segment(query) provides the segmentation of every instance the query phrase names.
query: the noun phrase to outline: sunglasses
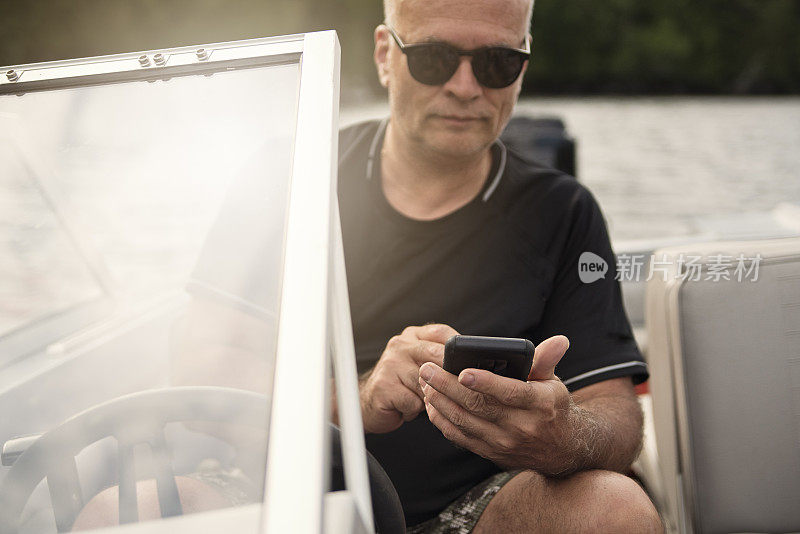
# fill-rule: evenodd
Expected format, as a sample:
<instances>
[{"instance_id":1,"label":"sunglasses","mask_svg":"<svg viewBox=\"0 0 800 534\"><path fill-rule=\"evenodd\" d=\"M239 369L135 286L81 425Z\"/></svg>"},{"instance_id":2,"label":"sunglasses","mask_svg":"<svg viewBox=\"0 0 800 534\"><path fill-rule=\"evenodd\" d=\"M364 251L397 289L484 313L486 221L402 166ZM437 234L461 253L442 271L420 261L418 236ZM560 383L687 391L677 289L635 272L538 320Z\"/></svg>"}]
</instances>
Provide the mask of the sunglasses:
<instances>
[{"instance_id":1,"label":"sunglasses","mask_svg":"<svg viewBox=\"0 0 800 534\"><path fill-rule=\"evenodd\" d=\"M483 47L471 50L462 50L445 43L436 42L411 44L405 44L391 27L386 26L403 54L406 55L410 73L415 80L426 85L442 85L450 79L459 67L461 56L470 56L473 73L479 84L487 88L498 89L511 85L521 73L524 63L530 56L530 41L526 36L524 49L496 46Z\"/></svg>"}]
</instances>

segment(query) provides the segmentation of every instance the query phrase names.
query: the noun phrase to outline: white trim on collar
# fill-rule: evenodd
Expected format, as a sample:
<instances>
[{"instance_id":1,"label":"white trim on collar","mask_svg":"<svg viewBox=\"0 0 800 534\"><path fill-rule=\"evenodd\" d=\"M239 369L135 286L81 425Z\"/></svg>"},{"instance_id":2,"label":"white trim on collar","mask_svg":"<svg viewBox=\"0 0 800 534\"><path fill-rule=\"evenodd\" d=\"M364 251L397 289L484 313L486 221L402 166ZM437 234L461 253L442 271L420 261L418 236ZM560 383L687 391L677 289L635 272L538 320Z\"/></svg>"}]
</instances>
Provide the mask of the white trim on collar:
<instances>
[{"instance_id":1,"label":"white trim on collar","mask_svg":"<svg viewBox=\"0 0 800 534\"><path fill-rule=\"evenodd\" d=\"M371 180L373 173L373 168L377 149L379 141L388 123L389 118L385 118L379 123L378 128L372 140L368 154L366 169L366 179Z\"/></svg>"},{"instance_id":2,"label":"white trim on collar","mask_svg":"<svg viewBox=\"0 0 800 534\"><path fill-rule=\"evenodd\" d=\"M496 139L494 144L498 145L500 149L500 162L495 176L489 186L486 190L482 198L483 202L487 202L498 186L504 171L506 165L507 155L507 149L500 139Z\"/></svg>"},{"instance_id":3,"label":"white trim on collar","mask_svg":"<svg viewBox=\"0 0 800 534\"><path fill-rule=\"evenodd\" d=\"M484 193L482 197L482 202L487 202L498 186L502 177L506 165L507 157L507 149L499 138L493 142L500 148L500 161L498 169L489 186ZM388 123L388 117L380 122L372 140L369 149L366 167L366 176L367 180L371 180L374 168L374 164L379 142L385 130Z\"/></svg>"}]
</instances>

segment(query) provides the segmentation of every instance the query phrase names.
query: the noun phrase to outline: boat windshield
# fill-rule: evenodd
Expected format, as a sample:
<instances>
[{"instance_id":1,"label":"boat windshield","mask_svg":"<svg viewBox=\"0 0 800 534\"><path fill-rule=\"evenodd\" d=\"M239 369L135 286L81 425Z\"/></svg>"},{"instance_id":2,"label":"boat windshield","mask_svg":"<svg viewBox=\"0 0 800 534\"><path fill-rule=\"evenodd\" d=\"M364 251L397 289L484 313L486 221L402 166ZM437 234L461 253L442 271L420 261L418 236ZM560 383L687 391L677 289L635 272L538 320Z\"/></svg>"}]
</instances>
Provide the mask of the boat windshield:
<instances>
[{"instance_id":1,"label":"boat windshield","mask_svg":"<svg viewBox=\"0 0 800 534\"><path fill-rule=\"evenodd\" d=\"M119 508L122 522L171 515L247 504L257 510L263 494L269 404L275 354L289 185L291 178L300 65L288 62L198 74L43 90L0 96L0 337L0 396L5 407L0 426L0 441L6 444L0 474L2 515L18 513L24 532L53 532L69 527L97 527L105 507ZM39 440L41 456L20 466L13 451L33 452L19 436L52 435L69 426L59 439ZM163 474L171 468L180 491L194 494L195 502L176 502ZM17 484L20 495L8 497L10 482ZM37 487L29 478L47 476ZM138 509L130 500L136 486ZM254 530L259 516L249 514ZM77 415L94 409L92 417Z\"/></svg>"}]
</instances>

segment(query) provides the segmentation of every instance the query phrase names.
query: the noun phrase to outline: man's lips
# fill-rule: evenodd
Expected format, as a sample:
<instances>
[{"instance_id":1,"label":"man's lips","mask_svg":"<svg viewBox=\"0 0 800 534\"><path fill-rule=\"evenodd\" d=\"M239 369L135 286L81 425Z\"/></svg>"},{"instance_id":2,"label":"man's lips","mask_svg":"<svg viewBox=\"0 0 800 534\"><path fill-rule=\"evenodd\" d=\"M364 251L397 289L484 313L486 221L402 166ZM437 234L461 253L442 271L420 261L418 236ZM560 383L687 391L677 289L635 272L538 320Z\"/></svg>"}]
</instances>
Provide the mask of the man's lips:
<instances>
[{"instance_id":1,"label":"man's lips","mask_svg":"<svg viewBox=\"0 0 800 534\"><path fill-rule=\"evenodd\" d=\"M434 118L436 118L447 121L459 123L467 123L469 122L483 120L484 118L480 116L451 115L449 114L433 114Z\"/></svg>"}]
</instances>

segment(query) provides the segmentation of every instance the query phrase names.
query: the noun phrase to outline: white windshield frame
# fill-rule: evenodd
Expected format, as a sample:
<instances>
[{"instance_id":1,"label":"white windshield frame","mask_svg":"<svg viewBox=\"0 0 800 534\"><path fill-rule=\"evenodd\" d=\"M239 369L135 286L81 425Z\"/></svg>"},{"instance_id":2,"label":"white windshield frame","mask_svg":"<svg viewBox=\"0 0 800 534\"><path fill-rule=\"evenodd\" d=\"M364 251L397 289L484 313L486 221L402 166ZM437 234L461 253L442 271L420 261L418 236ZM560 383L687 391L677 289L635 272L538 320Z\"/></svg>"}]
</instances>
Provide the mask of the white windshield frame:
<instances>
[{"instance_id":1,"label":"white windshield frame","mask_svg":"<svg viewBox=\"0 0 800 534\"><path fill-rule=\"evenodd\" d=\"M350 511L358 531L374 531L357 388L355 361L336 191L339 105L340 46L334 30L304 34L6 67L0 69L0 95L14 94L140 80L154 80L228 70L282 64L300 64L299 99L286 234L278 337L267 456L279 460L267 462L264 505L259 532L327 532L333 530L331 506ZM334 499L326 498L329 472L329 432L331 356L335 361L347 489ZM193 529L196 520L189 517L128 526L129 531L148 531ZM252 507L223 512L253 518Z\"/></svg>"}]
</instances>

